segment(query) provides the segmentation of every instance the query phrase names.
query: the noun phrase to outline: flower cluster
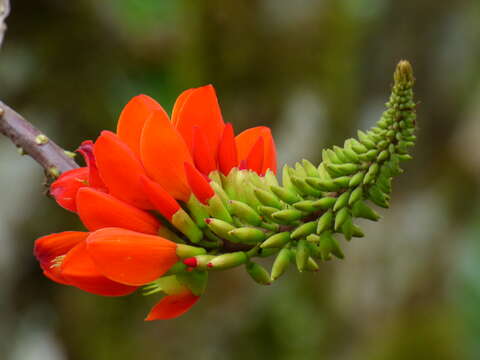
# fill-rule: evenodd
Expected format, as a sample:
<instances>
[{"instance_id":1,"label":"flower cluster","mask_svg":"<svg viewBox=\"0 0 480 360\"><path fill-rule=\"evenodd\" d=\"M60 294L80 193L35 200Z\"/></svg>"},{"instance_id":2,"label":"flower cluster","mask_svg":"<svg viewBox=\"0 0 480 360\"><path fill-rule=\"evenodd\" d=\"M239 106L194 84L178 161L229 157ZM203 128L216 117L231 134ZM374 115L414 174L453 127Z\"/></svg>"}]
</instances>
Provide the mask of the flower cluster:
<instances>
[{"instance_id":1,"label":"flower cluster","mask_svg":"<svg viewBox=\"0 0 480 360\"><path fill-rule=\"evenodd\" d=\"M259 284L267 285L281 276L293 262L300 272L318 270L317 262L344 257L337 237L341 235L347 240L365 235L354 219L361 218L377 221L380 216L370 207L371 203L384 208L389 206L392 178L401 173L400 162L411 158L408 152L415 142L416 115L412 89L414 81L411 65L403 60L396 68L392 92L385 111L375 126L366 132L358 131L358 138L347 139L342 147L336 146L322 151L322 161L317 167L305 160L282 169L281 184L277 178L276 150L270 130L266 127L254 127L234 136L232 125L224 123L213 87L209 86L187 90L177 99L170 119L161 106L148 96L142 95L133 98L121 113L116 133L103 131L97 140L83 142L78 150L85 158L86 166L62 174L51 186L50 192L61 206L78 214L88 232L71 231L42 237L35 242L35 253L46 276L57 282L103 296L123 296L142 287L145 294L166 293L147 316L147 320L174 318L187 311L205 291L209 272L243 265L251 278ZM252 260L256 257L276 256L270 272Z\"/></svg>"},{"instance_id":2,"label":"flower cluster","mask_svg":"<svg viewBox=\"0 0 480 360\"><path fill-rule=\"evenodd\" d=\"M213 86L205 86L188 90L181 94L175 103L171 118L156 101L145 95L135 96L124 108L119 119L116 133L104 130L95 142L85 140L78 150L85 158L86 166L64 173L51 186L50 192L60 205L78 215L88 232L70 231L49 235L36 240L35 253L46 276L59 283L70 285L95 294L107 296L120 296L132 293L140 286L148 284L160 278L183 258L205 253L203 248L188 246L161 222L156 214L160 214L171 223L176 214L180 227L196 243L203 235L189 221L179 202L190 202L193 191L203 203L214 195L207 176L216 173L228 175L233 168L251 169L262 176L269 169L276 172L276 159L275 146L269 128L259 127L248 129L235 137L232 125L224 123ZM146 320L173 318L181 314L196 302L200 294L192 291L191 281L180 281L173 275L161 289L168 294L152 310Z\"/></svg>"}]
</instances>

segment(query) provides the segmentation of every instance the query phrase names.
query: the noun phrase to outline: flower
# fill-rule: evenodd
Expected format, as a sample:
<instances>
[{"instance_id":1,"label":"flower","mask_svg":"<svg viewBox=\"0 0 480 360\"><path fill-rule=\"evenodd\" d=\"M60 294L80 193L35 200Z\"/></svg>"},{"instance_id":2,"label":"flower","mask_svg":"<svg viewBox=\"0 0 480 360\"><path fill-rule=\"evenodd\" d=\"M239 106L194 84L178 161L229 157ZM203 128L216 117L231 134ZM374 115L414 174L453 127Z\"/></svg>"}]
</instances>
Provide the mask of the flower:
<instances>
[{"instance_id":1,"label":"flower","mask_svg":"<svg viewBox=\"0 0 480 360\"><path fill-rule=\"evenodd\" d=\"M235 168L252 170L262 177L269 170L276 172L276 155L274 142L269 128L261 126L246 130L235 137L232 125L224 123L214 88L210 85L184 91L178 98L173 109L171 119L156 101L145 95L139 95L130 100L121 113L116 132L102 131L96 142L84 141L77 151L83 155L87 166L63 173L51 186L50 192L60 206L77 214L89 232L69 231L45 236L36 240L34 252L46 276L59 283L77 287L85 291L104 296L120 296L129 294L148 283L168 294L152 310L145 320L166 319L181 315L195 303L204 290L207 278L196 271L196 276L188 276L187 272L165 276L175 264L183 264L182 259L204 254L204 249L174 242L177 238L157 219L156 212L175 226L193 243L201 241L203 234L178 202L188 202L194 196L201 204L207 204L216 194L210 184L210 177L220 174L226 176ZM170 277L167 287L165 280Z\"/></svg>"}]
</instances>

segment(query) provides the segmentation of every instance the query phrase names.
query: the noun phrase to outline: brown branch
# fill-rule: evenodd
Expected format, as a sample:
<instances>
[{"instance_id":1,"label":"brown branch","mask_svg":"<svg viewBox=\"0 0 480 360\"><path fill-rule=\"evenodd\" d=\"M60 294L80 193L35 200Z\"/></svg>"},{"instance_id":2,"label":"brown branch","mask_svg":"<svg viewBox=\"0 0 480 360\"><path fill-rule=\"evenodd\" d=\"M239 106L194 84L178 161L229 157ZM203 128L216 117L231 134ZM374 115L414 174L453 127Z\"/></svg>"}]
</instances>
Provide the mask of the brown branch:
<instances>
[{"instance_id":1,"label":"brown branch","mask_svg":"<svg viewBox=\"0 0 480 360\"><path fill-rule=\"evenodd\" d=\"M24 153L29 155L45 169L47 175L51 177L55 177L64 172L78 167L74 160L60 147L51 140L47 138L44 134L7 105L0 101L0 132L7 137Z\"/></svg>"}]
</instances>

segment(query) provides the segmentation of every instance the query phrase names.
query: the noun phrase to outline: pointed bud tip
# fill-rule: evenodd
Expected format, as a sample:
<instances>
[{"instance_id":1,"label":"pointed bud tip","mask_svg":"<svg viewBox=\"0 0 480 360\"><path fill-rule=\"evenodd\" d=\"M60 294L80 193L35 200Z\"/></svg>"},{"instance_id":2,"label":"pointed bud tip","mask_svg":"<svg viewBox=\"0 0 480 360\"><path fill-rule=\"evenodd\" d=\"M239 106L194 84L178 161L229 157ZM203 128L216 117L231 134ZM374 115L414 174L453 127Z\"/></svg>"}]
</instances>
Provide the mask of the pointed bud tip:
<instances>
[{"instance_id":1,"label":"pointed bud tip","mask_svg":"<svg viewBox=\"0 0 480 360\"><path fill-rule=\"evenodd\" d=\"M192 258L187 258L183 260L183 263L188 266L192 268L194 268L196 267L198 263L196 258L194 257L190 257Z\"/></svg>"},{"instance_id":2,"label":"pointed bud tip","mask_svg":"<svg viewBox=\"0 0 480 360\"><path fill-rule=\"evenodd\" d=\"M397 65L395 70L394 77L395 83L399 83L414 82L413 69L409 61L405 60L401 60Z\"/></svg>"},{"instance_id":3,"label":"pointed bud tip","mask_svg":"<svg viewBox=\"0 0 480 360\"><path fill-rule=\"evenodd\" d=\"M212 221L212 219L210 218L206 218L205 221L206 224L210 224Z\"/></svg>"},{"instance_id":4,"label":"pointed bud tip","mask_svg":"<svg viewBox=\"0 0 480 360\"><path fill-rule=\"evenodd\" d=\"M213 265L210 261L207 265L208 268L212 268L213 266Z\"/></svg>"}]
</instances>

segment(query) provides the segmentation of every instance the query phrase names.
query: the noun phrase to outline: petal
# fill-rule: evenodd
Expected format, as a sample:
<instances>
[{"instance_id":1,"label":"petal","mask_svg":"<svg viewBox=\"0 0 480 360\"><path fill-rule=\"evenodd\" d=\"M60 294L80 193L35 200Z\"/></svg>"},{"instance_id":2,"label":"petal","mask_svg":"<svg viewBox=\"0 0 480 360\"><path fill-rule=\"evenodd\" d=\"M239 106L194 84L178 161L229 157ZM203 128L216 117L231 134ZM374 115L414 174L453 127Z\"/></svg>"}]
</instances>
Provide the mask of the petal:
<instances>
[{"instance_id":1,"label":"petal","mask_svg":"<svg viewBox=\"0 0 480 360\"><path fill-rule=\"evenodd\" d=\"M94 147L92 140L85 140L76 151L80 152L83 156L87 166L89 170L88 185L94 188L106 190L105 186L99 174L93 149Z\"/></svg>"},{"instance_id":2,"label":"petal","mask_svg":"<svg viewBox=\"0 0 480 360\"><path fill-rule=\"evenodd\" d=\"M264 175L267 169L271 169L275 174L277 169L276 155L276 151L274 141L269 128L262 126L248 129L243 132L236 137L236 142L238 153L239 161L246 159L250 153L252 148L259 137L262 137L264 141L264 157L262 173Z\"/></svg>"},{"instance_id":3,"label":"petal","mask_svg":"<svg viewBox=\"0 0 480 360\"><path fill-rule=\"evenodd\" d=\"M102 192L89 188L81 188L77 194L77 202L78 214L86 228L92 231L107 227L122 227L126 229L152 234L156 234L161 224L153 216L148 213L119 200L112 196Z\"/></svg>"},{"instance_id":4,"label":"petal","mask_svg":"<svg viewBox=\"0 0 480 360\"><path fill-rule=\"evenodd\" d=\"M237 167L238 163L237 149L235 140L234 135L233 127L231 123L227 123L224 129L221 141L219 145L218 154L218 161L220 170L225 176L228 175L232 168Z\"/></svg>"},{"instance_id":5,"label":"petal","mask_svg":"<svg viewBox=\"0 0 480 360\"><path fill-rule=\"evenodd\" d=\"M175 124L178 122L178 115L186 100L196 89L192 88L193 89L188 89L182 92L177 98L173 108L172 113L171 120L172 118L172 123Z\"/></svg>"},{"instance_id":6,"label":"petal","mask_svg":"<svg viewBox=\"0 0 480 360\"><path fill-rule=\"evenodd\" d=\"M67 254L61 265L60 270L62 277L67 280L69 284L88 292L104 296L121 296L129 294L136 290L136 287L129 286L115 282L105 277L98 271L87 250L86 246L86 242L81 242Z\"/></svg>"},{"instance_id":7,"label":"petal","mask_svg":"<svg viewBox=\"0 0 480 360\"><path fill-rule=\"evenodd\" d=\"M89 171L87 167L82 167L80 168L74 169L63 173L58 179L51 184L50 189L50 194L54 197L58 204L69 211L76 212L76 195L79 188L87 186L88 182Z\"/></svg>"},{"instance_id":8,"label":"petal","mask_svg":"<svg viewBox=\"0 0 480 360\"><path fill-rule=\"evenodd\" d=\"M175 318L183 314L187 311L197 302L200 297L194 295L190 292L166 296L161 299L152 309L148 315L145 320L147 321L158 320L165 320Z\"/></svg>"},{"instance_id":9,"label":"petal","mask_svg":"<svg viewBox=\"0 0 480 360\"><path fill-rule=\"evenodd\" d=\"M143 187L143 191L148 195L149 200L153 205L156 210L163 216L170 221L172 217L180 208L180 206L176 200L166 191L157 183L151 180L145 176L142 176L140 180Z\"/></svg>"},{"instance_id":10,"label":"petal","mask_svg":"<svg viewBox=\"0 0 480 360\"><path fill-rule=\"evenodd\" d=\"M193 139L193 158L195 165L203 174L207 175L211 172L217 169L216 160L214 154L210 151L210 147L206 135L202 129L197 126L196 125L193 129L194 134Z\"/></svg>"},{"instance_id":11,"label":"petal","mask_svg":"<svg viewBox=\"0 0 480 360\"><path fill-rule=\"evenodd\" d=\"M60 256L64 256L75 246L86 239L89 233L87 232L68 231L66 232L52 234L36 239L34 247L34 254L38 261L46 276L55 281L65 284L66 282L61 276L59 266L55 266L55 260Z\"/></svg>"},{"instance_id":12,"label":"petal","mask_svg":"<svg viewBox=\"0 0 480 360\"><path fill-rule=\"evenodd\" d=\"M188 163L185 163L185 169L187 177L188 182L193 193L201 203L207 204L207 201L215 194L213 190L205 176L201 173L192 165Z\"/></svg>"},{"instance_id":13,"label":"petal","mask_svg":"<svg viewBox=\"0 0 480 360\"><path fill-rule=\"evenodd\" d=\"M264 141L262 137L259 137L250 151L246 160L247 168L258 173L260 175L262 175L263 166L264 158Z\"/></svg>"},{"instance_id":14,"label":"petal","mask_svg":"<svg viewBox=\"0 0 480 360\"><path fill-rule=\"evenodd\" d=\"M156 111L153 116L146 121L142 134L140 147L141 153L141 158L148 175L157 182L168 192L176 198L186 201L189 197L190 191L187 184L183 166L184 162L193 162L190 153L182 137L173 127L164 111Z\"/></svg>"},{"instance_id":15,"label":"petal","mask_svg":"<svg viewBox=\"0 0 480 360\"><path fill-rule=\"evenodd\" d=\"M87 240L87 248L95 264L102 274L114 281L130 285L142 285L150 282L160 277L172 267L179 260L176 254L177 245L173 242L158 236L153 236L117 228L106 228L95 232L90 235Z\"/></svg>"},{"instance_id":16,"label":"petal","mask_svg":"<svg viewBox=\"0 0 480 360\"><path fill-rule=\"evenodd\" d=\"M94 149L96 161L101 177L105 184L110 194L134 206L145 209L153 208L143 191L143 187L140 181L140 177L146 175L144 168L139 159L135 154L118 136L111 132L104 130L96 142Z\"/></svg>"},{"instance_id":17,"label":"petal","mask_svg":"<svg viewBox=\"0 0 480 360\"><path fill-rule=\"evenodd\" d=\"M143 127L146 121L155 111L162 110L162 107L152 98L146 95L139 95L132 98L123 109L120 115L117 126L117 134L131 149L136 155L140 157L140 140Z\"/></svg>"},{"instance_id":18,"label":"petal","mask_svg":"<svg viewBox=\"0 0 480 360\"><path fill-rule=\"evenodd\" d=\"M191 89L186 95L182 94L182 99L178 101L180 104L175 106L175 110L172 116L172 122L175 127L182 135L189 149L193 152L193 130L194 126L200 127L206 135L208 141L211 154L216 158L218 146L223 132L224 124L217 98L215 91L212 85L208 85L199 88Z\"/></svg>"}]
</instances>

